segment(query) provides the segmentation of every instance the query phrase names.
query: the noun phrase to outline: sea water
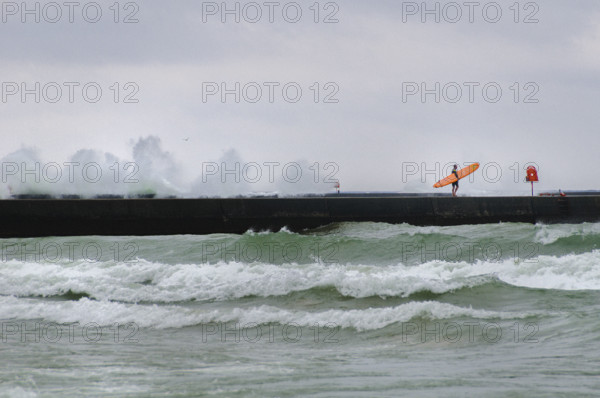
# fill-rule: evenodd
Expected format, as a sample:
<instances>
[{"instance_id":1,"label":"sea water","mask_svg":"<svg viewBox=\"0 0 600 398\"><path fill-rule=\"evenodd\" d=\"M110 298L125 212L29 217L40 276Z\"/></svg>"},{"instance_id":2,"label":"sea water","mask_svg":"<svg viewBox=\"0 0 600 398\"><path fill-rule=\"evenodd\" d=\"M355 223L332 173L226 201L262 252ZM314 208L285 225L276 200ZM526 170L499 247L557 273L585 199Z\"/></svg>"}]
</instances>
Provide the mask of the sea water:
<instances>
[{"instance_id":1,"label":"sea water","mask_svg":"<svg viewBox=\"0 0 600 398\"><path fill-rule=\"evenodd\" d=\"M600 386L600 224L533 225L510 223L471 226L427 227L373 223L341 223L302 233L249 231L242 235L127 237L73 237L1 240L0 283L0 395L31 397L69 396L286 397L304 396L321 397L594 396Z\"/></svg>"}]
</instances>

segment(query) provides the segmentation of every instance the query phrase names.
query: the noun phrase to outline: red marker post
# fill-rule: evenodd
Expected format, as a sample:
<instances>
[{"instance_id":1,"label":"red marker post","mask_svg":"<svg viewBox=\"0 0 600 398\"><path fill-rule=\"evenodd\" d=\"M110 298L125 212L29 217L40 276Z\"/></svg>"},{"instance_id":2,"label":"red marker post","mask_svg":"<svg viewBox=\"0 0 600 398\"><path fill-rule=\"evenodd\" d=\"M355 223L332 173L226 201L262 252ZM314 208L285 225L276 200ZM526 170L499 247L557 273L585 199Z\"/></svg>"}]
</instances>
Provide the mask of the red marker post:
<instances>
[{"instance_id":1,"label":"red marker post","mask_svg":"<svg viewBox=\"0 0 600 398\"><path fill-rule=\"evenodd\" d=\"M534 195L533 184L534 182L538 182L539 181L536 168L533 166L528 166L527 171L526 182L531 182L532 192L532 196Z\"/></svg>"}]
</instances>

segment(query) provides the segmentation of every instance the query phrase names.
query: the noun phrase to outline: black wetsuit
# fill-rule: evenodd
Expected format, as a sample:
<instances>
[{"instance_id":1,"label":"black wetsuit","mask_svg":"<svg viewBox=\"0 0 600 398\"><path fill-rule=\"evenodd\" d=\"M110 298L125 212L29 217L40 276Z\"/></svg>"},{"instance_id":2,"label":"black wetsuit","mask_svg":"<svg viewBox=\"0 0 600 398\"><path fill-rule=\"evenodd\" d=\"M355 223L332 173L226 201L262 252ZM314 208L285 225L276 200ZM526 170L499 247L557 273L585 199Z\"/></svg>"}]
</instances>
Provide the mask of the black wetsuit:
<instances>
[{"instance_id":1,"label":"black wetsuit","mask_svg":"<svg viewBox=\"0 0 600 398\"><path fill-rule=\"evenodd\" d=\"M453 170L452 173L453 174L456 176L457 180L457 181L453 182L452 185L454 187L458 187L459 183L458 185L458 179L459 179L458 174L456 170Z\"/></svg>"}]
</instances>

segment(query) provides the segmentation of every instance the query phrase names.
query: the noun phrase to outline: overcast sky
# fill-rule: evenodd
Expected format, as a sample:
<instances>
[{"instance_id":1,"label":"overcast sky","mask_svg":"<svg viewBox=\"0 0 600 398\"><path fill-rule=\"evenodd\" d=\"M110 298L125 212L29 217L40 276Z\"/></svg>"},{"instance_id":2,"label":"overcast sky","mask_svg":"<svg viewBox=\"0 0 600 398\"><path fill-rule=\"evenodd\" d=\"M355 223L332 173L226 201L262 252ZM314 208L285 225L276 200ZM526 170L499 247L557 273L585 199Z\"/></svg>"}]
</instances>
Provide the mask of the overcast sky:
<instances>
[{"instance_id":1,"label":"overcast sky","mask_svg":"<svg viewBox=\"0 0 600 398\"><path fill-rule=\"evenodd\" d=\"M482 163L471 182L463 181L460 193L529 192L523 168L531 161L538 165L540 180L536 190L600 189L597 176L600 144L600 2L593 0L574 1L426 2L375 1L225 2L181 1L144 1L116 3L112 1L63 3L2 2L0 33L2 94L0 112L4 187L14 171L5 164L35 161L60 164L77 159L109 164L115 161L126 175L126 162L137 162L137 176L157 180L179 192L209 193L224 176L233 191L332 191L331 179L339 179L342 190L413 191L436 192L431 186L448 172L450 164ZM279 180L285 168L285 182L293 181L299 165L304 180L291 185L269 185L269 171ZM223 161L240 164L240 183L220 170ZM317 177L318 187L305 184Z\"/></svg>"}]
</instances>

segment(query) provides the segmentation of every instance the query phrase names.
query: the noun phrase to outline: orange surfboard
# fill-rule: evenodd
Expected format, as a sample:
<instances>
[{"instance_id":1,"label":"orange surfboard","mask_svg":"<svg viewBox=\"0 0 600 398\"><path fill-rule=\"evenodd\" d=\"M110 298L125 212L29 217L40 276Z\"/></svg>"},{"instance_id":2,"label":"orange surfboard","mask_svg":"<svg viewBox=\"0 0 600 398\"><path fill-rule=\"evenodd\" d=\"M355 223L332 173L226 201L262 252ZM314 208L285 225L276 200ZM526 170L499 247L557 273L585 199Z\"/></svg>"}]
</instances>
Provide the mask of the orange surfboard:
<instances>
[{"instance_id":1,"label":"orange surfboard","mask_svg":"<svg viewBox=\"0 0 600 398\"><path fill-rule=\"evenodd\" d=\"M479 168L479 163L475 163L457 171L458 176L458 180L459 180L471 174ZM456 177L453 173L448 176L442 179L432 186L435 188L443 187L457 181Z\"/></svg>"}]
</instances>

